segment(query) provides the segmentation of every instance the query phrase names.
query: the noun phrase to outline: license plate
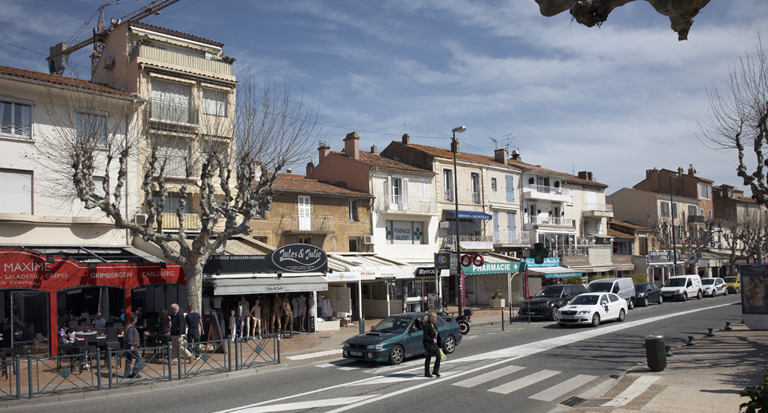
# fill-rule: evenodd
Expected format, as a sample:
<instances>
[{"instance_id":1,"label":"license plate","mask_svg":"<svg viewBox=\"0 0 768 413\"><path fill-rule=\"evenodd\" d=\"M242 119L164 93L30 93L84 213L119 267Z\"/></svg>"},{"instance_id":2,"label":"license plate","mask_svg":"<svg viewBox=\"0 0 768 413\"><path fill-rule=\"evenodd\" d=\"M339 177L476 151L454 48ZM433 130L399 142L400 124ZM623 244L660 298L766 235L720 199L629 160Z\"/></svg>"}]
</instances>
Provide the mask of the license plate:
<instances>
[{"instance_id":1,"label":"license plate","mask_svg":"<svg viewBox=\"0 0 768 413\"><path fill-rule=\"evenodd\" d=\"M348 353L352 356L362 357L363 355L363 353L358 351L350 351L350 353Z\"/></svg>"},{"instance_id":2,"label":"license plate","mask_svg":"<svg viewBox=\"0 0 768 413\"><path fill-rule=\"evenodd\" d=\"M574 316L568 315L561 315L560 318L566 320L570 320L574 319Z\"/></svg>"}]
</instances>

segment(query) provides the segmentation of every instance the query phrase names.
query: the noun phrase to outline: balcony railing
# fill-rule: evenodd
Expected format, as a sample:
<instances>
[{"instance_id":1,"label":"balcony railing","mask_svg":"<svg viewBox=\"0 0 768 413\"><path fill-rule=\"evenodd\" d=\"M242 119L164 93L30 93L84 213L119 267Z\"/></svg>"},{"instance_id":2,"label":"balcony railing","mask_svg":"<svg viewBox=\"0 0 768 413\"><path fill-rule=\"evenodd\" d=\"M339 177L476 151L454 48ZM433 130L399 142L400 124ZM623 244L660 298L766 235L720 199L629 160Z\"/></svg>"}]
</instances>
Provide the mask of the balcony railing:
<instances>
[{"instance_id":1,"label":"balcony railing","mask_svg":"<svg viewBox=\"0 0 768 413\"><path fill-rule=\"evenodd\" d=\"M330 215L319 215L313 214L307 218L296 215L284 216L282 224L282 228L283 232L305 233L334 233L334 218Z\"/></svg>"},{"instance_id":2,"label":"balcony railing","mask_svg":"<svg viewBox=\"0 0 768 413\"><path fill-rule=\"evenodd\" d=\"M563 218L543 216L534 216L530 218L530 223L536 225L546 225L567 226L574 227L574 220L570 218Z\"/></svg>"},{"instance_id":3,"label":"balcony railing","mask_svg":"<svg viewBox=\"0 0 768 413\"><path fill-rule=\"evenodd\" d=\"M524 198L551 200L566 202L571 202L572 193L570 189L543 185L527 185L523 187Z\"/></svg>"},{"instance_id":4,"label":"balcony railing","mask_svg":"<svg viewBox=\"0 0 768 413\"><path fill-rule=\"evenodd\" d=\"M180 229L180 221L176 212L162 212L162 224L164 230L176 230ZM185 230L197 231L201 229L200 218L198 214L192 213L182 214L182 222ZM156 222L151 222L154 227Z\"/></svg>"},{"instance_id":5,"label":"balcony railing","mask_svg":"<svg viewBox=\"0 0 768 413\"><path fill-rule=\"evenodd\" d=\"M472 195L472 202L475 204L480 204L481 202L480 193L478 192L473 192Z\"/></svg>"},{"instance_id":6,"label":"balcony railing","mask_svg":"<svg viewBox=\"0 0 768 413\"><path fill-rule=\"evenodd\" d=\"M130 61L134 60L138 57L184 67L196 70L204 71L227 76L232 76L232 65L216 60L211 60L195 56L191 56L176 52L165 50L149 45L144 45L138 44L130 51Z\"/></svg>"},{"instance_id":7,"label":"balcony railing","mask_svg":"<svg viewBox=\"0 0 768 413\"><path fill-rule=\"evenodd\" d=\"M381 212L402 212L418 214L435 214L438 210L437 203L434 199L428 200L424 200L419 197L405 197L401 195L390 195L382 197L378 197L376 204L376 211Z\"/></svg>"},{"instance_id":8,"label":"balcony railing","mask_svg":"<svg viewBox=\"0 0 768 413\"><path fill-rule=\"evenodd\" d=\"M494 236L493 240L494 244L509 244L526 245L530 245L529 237L529 233L525 231L512 231L503 230L499 231L494 231Z\"/></svg>"},{"instance_id":9,"label":"balcony railing","mask_svg":"<svg viewBox=\"0 0 768 413\"><path fill-rule=\"evenodd\" d=\"M583 212L585 217L613 217L613 205L609 204L595 203L585 203L583 208Z\"/></svg>"},{"instance_id":10,"label":"balcony railing","mask_svg":"<svg viewBox=\"0 0 768 413\"><path fill-rule=\"evenodd\" d=\"M151 120L178 124L199 125L198 109L190 104L184 104L162 100L153 99L150 103L150 118Z\"/></svg>"}]
</instances>

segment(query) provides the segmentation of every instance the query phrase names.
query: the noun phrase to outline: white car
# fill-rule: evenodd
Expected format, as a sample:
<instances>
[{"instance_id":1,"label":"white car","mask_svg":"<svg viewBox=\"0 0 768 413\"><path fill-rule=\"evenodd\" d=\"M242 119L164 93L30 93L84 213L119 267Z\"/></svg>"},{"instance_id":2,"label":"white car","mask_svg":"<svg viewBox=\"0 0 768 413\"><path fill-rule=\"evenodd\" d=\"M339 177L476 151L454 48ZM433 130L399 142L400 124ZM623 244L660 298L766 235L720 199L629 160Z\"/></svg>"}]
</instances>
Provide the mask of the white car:
<instances>
[{"instance_id":1,"label":"white car","mask_svg":"<svg viewBox=\"0 0 768 413\"><path fill-rule=\"evenodd\" d=\"M624 321L628 310L627 301L612 293L583 293L571 300L568 304L557 311L556 318L561 327L580 324L590 324L593 326L598 326L602 320L617 320L620 322Z\"/></svg>"},{"instance_id":2,"label":"white car","mask_svg":"<svg viewBox=\"0 0 768 413\"><path fill-rule=\"evenodd\" d=\"M703 296L709 296L714 297L719 294L726 295L728 294L728 290L727 283L723 279L718 277L712 278L706 278L702 279Z\"/></svg>"}]
</instances>

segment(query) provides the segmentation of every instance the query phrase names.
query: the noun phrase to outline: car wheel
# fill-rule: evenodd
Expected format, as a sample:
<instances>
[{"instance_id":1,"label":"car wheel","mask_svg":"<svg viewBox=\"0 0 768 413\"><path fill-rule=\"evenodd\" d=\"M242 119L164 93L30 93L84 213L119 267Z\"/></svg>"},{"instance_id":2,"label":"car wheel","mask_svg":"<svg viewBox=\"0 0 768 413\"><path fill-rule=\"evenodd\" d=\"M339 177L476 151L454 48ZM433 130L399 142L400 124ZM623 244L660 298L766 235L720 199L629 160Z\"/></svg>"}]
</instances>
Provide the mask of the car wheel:
<instances>
[{"instance_id":1,"label":"car wheel","mask_svg":"<svg viewBox=\"0 0 768 413\"><path fill-rule=\"evenodd\" d=\"M445 340L445 341L443 345L443 349L444 353L449 354L453 353L456 347L456 341L453 335L448 335Z\"/></svg>"},{"instance_id":2,"label":"car wheel","mask_svg":"<svg viewBox=\"0 0 768 413\"><path fill-rule=\"evenodd\" d=\"M625 319L626 315L624 309L620 309L619 315L618 317L618 321L621 322L625 321Z\"/></svg>"},{"instance_id":3,"label":"car wheel","mask_svg":"<svg viewBox=\"0 0 768 413\"><path fill-rule=\"evenodd\" d=\"M682 297L682 301L687 301L688 298L687 293L683 293Z\"/></svg>"},{"instance_id":4,"label":"car wheel","mask_svg":"<svg viewBox=\"0 0 768 413\"><path fill-rule=\"evenodd\" d=\"M556 314L559 308L560 307L554 306L553 306L550 313L549 318L552 321L556 321Z\"/></svg>"},{"instance_id":5,"label":"car wheel","mask_svg":"<svg viewBox=\"0 0 768 413\"><path fill-rule=\"evenodd\" d=\"M643 306L645 307L649 306L649 301L648 297L645 297L643 300Z\"/></svg>"},{"instance_id":6,"label":"car wheel","mask_svg":"<svg viewBox=\"0 0 768 413\"><path fill-rule=\"evenodd\" d=\"M628 308L630 310L634 309L635 305L634 298L631 298L627 300Z\"/></svg>"},{"instance_id":7,"label":"car wheel","mask_svg":"<svg viewBox=\"0 0 768 413\"><path fill-rule=\"evenodd\" d=\"M663 296L661 295L659 295L658 302L658 304L662 304L663 302Z\"/></svg>"},{"instance_id":8,"label":"car wheel","mask_svg":"<svg viewBox=\"0 0 768 413\"><path fill-rule=\"evenodd\" d=\"M389 355L389 364L396 365L402 363L405 357L404 349L401 345L396 345L391 348Z\"/></svg>"},{"instance_id":9,"label":"car wheel","mask_svg":"<svg viewBox=\"0 0 768 413\"><path fill-rule=\"evenodd\" d=\"M596 313L595 313L592 318L592 323L590 324L594 327L595 327L599 326L600 322L600 315Z\"/></svg>"},{"instance_id":10,"label":"car wheel","mask_svg":"<svg viewBox=\"0 0 768 413\"><path fill-rule=\"evenodd\" d=\"M702 293L700 289L698 292L697 290L697 297L695 298L700 299L702 298ZM714 295L713 296L714 298Z\"/></svg>"},{"instance_id":11,"label":"car wheel","mask_svg":"<svg viewBox=\"0 0 768 413\"><path fill-rule=\"evenodd\" d=\"M727 289L725 290L724 291L723 295L726 296L728 295L728 290Z\"/></svg>"}]
</instances>

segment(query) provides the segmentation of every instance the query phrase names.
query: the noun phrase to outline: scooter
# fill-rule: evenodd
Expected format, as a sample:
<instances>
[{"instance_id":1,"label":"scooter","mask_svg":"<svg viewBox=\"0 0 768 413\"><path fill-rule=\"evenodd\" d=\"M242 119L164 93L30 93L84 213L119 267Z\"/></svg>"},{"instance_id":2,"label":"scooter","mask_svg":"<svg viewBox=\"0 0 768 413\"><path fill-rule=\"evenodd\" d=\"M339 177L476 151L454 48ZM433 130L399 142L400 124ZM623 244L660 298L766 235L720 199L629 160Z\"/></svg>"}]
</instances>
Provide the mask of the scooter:
<instances>
[{"instance_id":1,"label":"scooter","mask_svg":"<svg viewBox=\"0 0 768 413\"><path fill-rule=\"evenodd\" d=\"M455 319L460 328L460 334L465 335L470 331L470 327L471 317L475 311L471 308L464 308L464 314L459 316L455 317ZM446 312L441 310L440 316L448 321L453 317Z\"/></svg>"}]
</instances>

